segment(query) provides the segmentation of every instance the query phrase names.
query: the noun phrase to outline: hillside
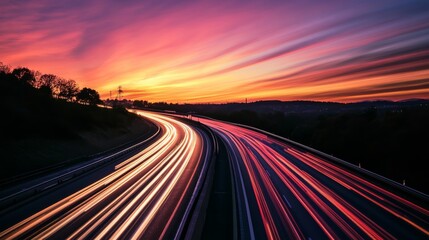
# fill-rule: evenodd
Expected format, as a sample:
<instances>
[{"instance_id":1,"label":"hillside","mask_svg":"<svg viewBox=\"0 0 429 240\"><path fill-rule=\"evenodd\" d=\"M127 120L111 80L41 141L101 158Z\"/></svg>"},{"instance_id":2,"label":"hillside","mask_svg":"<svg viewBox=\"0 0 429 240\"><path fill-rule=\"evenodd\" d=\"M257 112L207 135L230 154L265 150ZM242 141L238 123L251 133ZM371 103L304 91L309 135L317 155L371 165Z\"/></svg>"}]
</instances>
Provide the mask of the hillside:
<instances>
[{"instance_id":1,"label":"hillside","mask_svg":"<svg viewBox=\"0 0 429 240\"><path fill-rule=\"evenodd\" d=\"M429 182L426 169L429 153L429 123L429 104L418 104L409 106L398 106L394 108L383 108L379 109L372 107L360 109L352 109L342 112L298 112L286 114L282 112L259 112L248 110L225 112L204 112L208 116L219 119L248 125L260 128L299 142L340 158L356 165L360 164L364 168L377 173L401 183L405 180L407 185L429 194Z\"/></svg>"},{"instance_id":2,"label":"hillside","mask_svg":"<svg viewBox=\"0 0 429 240\"><path fill-rule=\"evenodd\" d=\"M91 104L83 104L54 96L41 87L37 88L27 82L23 81L10 71L0 71L0 89L4 90L0 98L0 107L1 111L0 126L0 146L1 158L0 179L4 179L62 162L84 160L86 156L110 149L117 146L142 137L155 131L155 126L141 118L122 109L113 109L101 108Z\"/></svg>"}]
</instances>

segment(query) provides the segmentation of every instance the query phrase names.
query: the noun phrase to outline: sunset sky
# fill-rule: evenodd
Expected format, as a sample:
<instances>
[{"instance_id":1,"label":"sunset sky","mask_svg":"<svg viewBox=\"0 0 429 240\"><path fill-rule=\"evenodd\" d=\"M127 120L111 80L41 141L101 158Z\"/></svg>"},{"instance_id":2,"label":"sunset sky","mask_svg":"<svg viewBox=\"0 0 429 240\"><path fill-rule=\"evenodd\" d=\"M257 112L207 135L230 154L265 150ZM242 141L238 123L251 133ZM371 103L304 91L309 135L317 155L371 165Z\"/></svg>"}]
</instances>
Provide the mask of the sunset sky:
<instances>
[{"instance_id":1,"label":"sunset sky","mask_svg":"<svg viewBox=\"0 0 429 240\"><path fill-rule=\"evenodd\" d=\"M274 99L283 100L309 100L349 102L380 99L400 100L411 98L429 98L429 1L402 0L398 1L246 1L104 1L100 0L58 1L54 0L22 1L0 1L0 61L13 67L22 66L78 81L79 85L94 88L105 98L121 84L125 98L184 103L217 103L243 101L247 98L251 101Z\"/></svg>"}]
</instances>

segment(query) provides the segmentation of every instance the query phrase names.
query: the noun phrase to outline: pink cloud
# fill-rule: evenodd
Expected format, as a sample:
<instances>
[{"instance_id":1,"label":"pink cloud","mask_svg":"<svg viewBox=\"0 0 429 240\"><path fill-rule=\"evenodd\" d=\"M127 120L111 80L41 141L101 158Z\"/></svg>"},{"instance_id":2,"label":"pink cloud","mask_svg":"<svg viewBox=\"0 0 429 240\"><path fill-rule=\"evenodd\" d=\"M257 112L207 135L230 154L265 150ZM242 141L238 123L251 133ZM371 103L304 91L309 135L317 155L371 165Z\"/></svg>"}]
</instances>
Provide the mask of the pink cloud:
<instances>
[{"instance_id":1,"label":"pink cloud","mask_svg":"<svg viewBox=\"0 0 429 240\"><path fill-rule=\"evenodd\" d=\"M352 3L330 4L279 3L235 2L228 3L207 1L197 3L172 1L168 2L149 1L145 2L109 3L102 1L90 1L62 3L47 0L34 2L11 2L0 9L0 60L14 66L22 65L48 73L52 73L77 80L81 85L96 88L105 96L119 85L123 86L126 97L136 99L140 98L155 101L191 102L230 101L241 99L246 96L254 96L258 99L278 98L283 100L298 99L324 100L329 99L343 100L371 98L378 95L393 99L415 93L419 96L427 94L426 86L420 85L407 86L426 65L427 59L422 59L429 49L423 45L429 40L428 5L419 6L378 2L357 5ZM404 94L397 89L388 92L378 86L389 83L390 79L403 83ZM409 79L388 77L397 75L399 70L401 74L409 75ZM367 85L361 85L361 92L353 91L360 80ZM376 76L382 77L371 85L367 80ZM422 89L405 90L411 87Z\"/></svg>"}]
</instances>

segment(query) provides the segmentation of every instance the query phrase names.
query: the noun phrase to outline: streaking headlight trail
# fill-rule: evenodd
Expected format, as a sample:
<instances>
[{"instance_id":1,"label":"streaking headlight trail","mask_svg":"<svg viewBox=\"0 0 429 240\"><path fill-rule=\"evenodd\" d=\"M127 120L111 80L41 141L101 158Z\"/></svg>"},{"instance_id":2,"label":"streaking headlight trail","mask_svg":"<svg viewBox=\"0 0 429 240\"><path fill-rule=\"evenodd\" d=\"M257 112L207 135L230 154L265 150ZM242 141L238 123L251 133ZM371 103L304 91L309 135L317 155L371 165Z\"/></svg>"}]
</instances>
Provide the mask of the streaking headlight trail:
<instances>
[{"instance_id":1,"label":"streaking headlight trail","mask_svg":"<svg viewBox=\"0 0 429 240\"><path fill-rule=\"evenodd\" d=\"M235 188L236 216L238 228L237 235L239 239L393 239L427 239L429 235L429 202L427 196L417 204L392 190L380 186L380 182L375 181L359 171L352 171L339 164L320 157L310 152L300 149L261 132L228 123L206 119L199 120L213 129L223 140L229 153Z\"/></svg>"},{"instance_id":2,"label":"streaking headlight trail","mask_svg":"<svg viewBox=\"0 0 429 240\"><path fill-rule=\"evenodd\" d=\"M143 151L115 166L115 171L111 174L7 229L0 233L0 239L33 238L31 239L85 239L120 238L124 239L170 238L175 235L195 186L197 178L201 169L202 157L207 144L203 133L175 119L160 114L138 111L137 113L143 115L162 128L162 136Z\"/></svg>"}]
</instances>

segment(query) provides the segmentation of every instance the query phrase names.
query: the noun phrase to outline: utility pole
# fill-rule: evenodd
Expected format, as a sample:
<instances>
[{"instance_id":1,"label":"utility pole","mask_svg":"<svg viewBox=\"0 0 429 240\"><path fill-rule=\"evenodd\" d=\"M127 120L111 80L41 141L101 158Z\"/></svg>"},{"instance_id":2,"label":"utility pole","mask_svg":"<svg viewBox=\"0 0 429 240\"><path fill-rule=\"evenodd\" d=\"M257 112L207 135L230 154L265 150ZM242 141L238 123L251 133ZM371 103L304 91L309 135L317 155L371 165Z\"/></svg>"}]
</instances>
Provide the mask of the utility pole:
<instances>
[{"instance_id":1,"label":"utility pole","mask_svg":"<svg viewBox=\"0 0 429 240\"><path fill-rule=\"evenodd\" d=\"M120 85L118 88L117 96L117 100L120 101L121 100L121 96L123 92L122 88Z\"/></svg>"}]
</instances>

